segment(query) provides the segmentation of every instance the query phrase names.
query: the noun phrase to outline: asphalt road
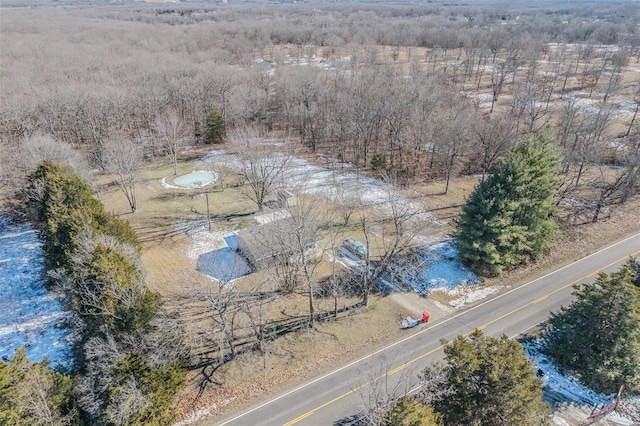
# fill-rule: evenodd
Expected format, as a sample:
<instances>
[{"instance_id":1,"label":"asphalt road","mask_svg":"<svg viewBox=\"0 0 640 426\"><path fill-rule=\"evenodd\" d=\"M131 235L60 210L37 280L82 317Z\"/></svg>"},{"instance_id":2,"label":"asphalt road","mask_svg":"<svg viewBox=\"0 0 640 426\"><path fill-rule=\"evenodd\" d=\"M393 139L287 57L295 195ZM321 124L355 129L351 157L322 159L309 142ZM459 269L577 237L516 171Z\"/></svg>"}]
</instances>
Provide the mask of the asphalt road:
<instances>
[{"instance_id":1,"label":"asphalt road","mask_svg":"<svg viewBox=\"0 0 640 426\"><path fill-rule=\"evenodd\" d=\"M398 330L400 338L404 333L407 337L387 347L281 395L220 424L225 425L345 425L365 409L376 399L402 395L416 386L419 370L443 357L441 339L451 340L459 335L465 335L478 328L490 335L496 336L504 334L514 337L535 326L549 317L550 313L571 302L572 285L592 280L599 271L612 272L631 255L640 255L640 234L637 234L533 281L452 315L411 330Z\"/></svg>"}]
</instances>

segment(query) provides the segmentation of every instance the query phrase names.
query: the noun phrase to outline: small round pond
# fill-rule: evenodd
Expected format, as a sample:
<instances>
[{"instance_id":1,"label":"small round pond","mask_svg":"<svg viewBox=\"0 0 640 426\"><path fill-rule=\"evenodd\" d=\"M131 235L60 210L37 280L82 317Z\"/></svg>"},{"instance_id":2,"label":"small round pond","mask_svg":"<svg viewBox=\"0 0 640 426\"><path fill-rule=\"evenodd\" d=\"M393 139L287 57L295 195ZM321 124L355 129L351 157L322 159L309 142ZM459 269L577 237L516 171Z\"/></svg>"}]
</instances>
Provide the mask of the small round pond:
<instances>
[{"instance_id":1,"label":"small round pond","mask_svg":"<svg viewBox=\"0 0 640 426\"><path fill-rule=\"evenodd\" d=\"M176 177L173 181L173 185L180 188L200 188L210 184L217 180L217 175L214 171L198 170L187 174Z\"/></svg>"}]
</instances>

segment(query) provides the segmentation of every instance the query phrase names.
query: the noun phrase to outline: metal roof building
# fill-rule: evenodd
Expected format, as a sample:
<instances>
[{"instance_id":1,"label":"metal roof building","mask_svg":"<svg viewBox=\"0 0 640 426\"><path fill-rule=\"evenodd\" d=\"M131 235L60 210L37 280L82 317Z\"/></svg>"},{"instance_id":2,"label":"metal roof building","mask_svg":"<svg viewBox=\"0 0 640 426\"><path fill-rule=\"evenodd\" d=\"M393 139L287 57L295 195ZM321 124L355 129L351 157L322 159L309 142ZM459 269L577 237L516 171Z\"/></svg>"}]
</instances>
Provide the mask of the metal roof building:
<instances>
[{"instance_id":1,"label":"metal roof building","mask_svg":"<svg viewBox=\"0 0 640 426\"><path fill-rule=\"evenodd\" d=\"M238 245L240 253L246 258L254 269L259 270L264 269L277 263L298 256L302 251L310 249L320 238L317 230L298 217L289 217L238 231Z\"/></svg>"}]
</instances>

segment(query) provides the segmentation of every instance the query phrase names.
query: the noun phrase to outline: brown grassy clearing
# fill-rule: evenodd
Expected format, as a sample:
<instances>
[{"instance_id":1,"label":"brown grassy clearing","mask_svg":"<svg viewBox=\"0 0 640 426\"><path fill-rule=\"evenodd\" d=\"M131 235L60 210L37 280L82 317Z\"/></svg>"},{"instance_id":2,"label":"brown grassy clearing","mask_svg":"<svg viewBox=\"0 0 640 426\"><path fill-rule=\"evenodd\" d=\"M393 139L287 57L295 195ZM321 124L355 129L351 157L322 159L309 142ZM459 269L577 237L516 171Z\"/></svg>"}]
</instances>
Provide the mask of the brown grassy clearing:
<instances>
[{"instance_id":1,"label":"brown grassy clearing","mask_svg":"<svg viewBox=\"0 0 640 426\"><path fill-rule=\"evenodd\" d=\"M370 307L351 312L338 321L318 324L316 329L286 335L273 342L266 357L256 352L242 355L233 362L222 365L211 377L212 382L201 393L202 371L192 371L181 395L177 415L182 417L199 408L208 407L213 417L202 421L207 424L246 408L260 400L301 383L411 333L397 329L400 318L406 315L417 315L421 309L429 309L435 319L447 313L426 299L408 295L396 295L392 297L375 297ZM148 286L158 291L175 307L183 310L183 315L203 316L202 308L195 305L180 308L184 295L208 280L195 270L195 260L188 255L193 230L206 227L206 205L203 196L194 191L164 189L158 181L172 172L170 165L155 163L145 171L143 181L139 188L139 210L134 214L129 214L124 196L112 185L103 186L101 197L106 206L129 220L141 239L143 248L142 258L146 268ZM524 283L554 268L580 258L600 247L640 229L640 204L636 198L626 205L612 208L610 215L596 224L587 224L567 229L556 248L544 259L519 270L486 281L485 285ZM453 180L448 194L443 194L444 182L424 183L403 190L412 200L421 202L441 221L440 236L444 236L451 231L452 220L459 213L460 207L478 182L478 176L467 176ZM211 215L219 217L239 212L249 215L216 222L215 231L237 229L248 225L255 208L235 187L210 193ZM303 294L292 294L268 304L266 315L306 315L308 299ZM333 299L316 299L316 310L332 310ZM445 304L450 300L444 295L433 294L433 299ZM182 164L178 174L191 171L189 164ZM327 267L321 265L318 276L328 274ZM360 234L348 231L345 235L361 239ZM109 181L108 176L101 176L103 185ZM354 301L341 299L341 306ZM247 281L244 285L251 287L252 283Z\"/></svg>"}]
</instances>

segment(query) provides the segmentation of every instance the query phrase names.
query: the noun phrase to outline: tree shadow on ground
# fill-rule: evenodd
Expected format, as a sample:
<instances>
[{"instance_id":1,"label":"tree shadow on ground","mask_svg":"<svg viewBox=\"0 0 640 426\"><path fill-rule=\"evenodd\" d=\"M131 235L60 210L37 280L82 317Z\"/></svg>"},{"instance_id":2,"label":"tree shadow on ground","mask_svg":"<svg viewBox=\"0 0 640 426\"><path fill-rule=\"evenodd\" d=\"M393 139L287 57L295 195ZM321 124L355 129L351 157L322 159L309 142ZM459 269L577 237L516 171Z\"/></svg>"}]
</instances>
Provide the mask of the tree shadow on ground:
<instances>
[{"instance_id":1,"label":"tree shadow on ground","mask_svg":"<svg viewBox=\"0 0 640 426\"><path fill-rule=\"evenodd\" d=\"M368 426L370 423L367 418L363 413L358 413L341 419L333 423L334 426Z\"/></svg>"},{"instance_id":2,"label":"tree shadow on ground","mask_svg":"<svg viewBox=\"0 0 640 426\"><path fill-rule=\"evenodd\" d=\"M264 341L270 342L292 333L312 329L308 315L298 315L270 321L262 325L257 334L252 330L236 335L234 344L236 351L235 358L246 354L262 351ZM212 379L213 374L222 366L234 359L228 348L222 351L220 347L202 347L200 351L193 354L198 360L188 367L192 371L200 370L199 394L202 394L209 385L221 385ZM314 322L319 323L340 320L349 312L362 307L362 302L340 308L337 312L331 311L314 314ZM271 297L271 293L265 293L262 297Z\"/></svg>"}]
</instances>

